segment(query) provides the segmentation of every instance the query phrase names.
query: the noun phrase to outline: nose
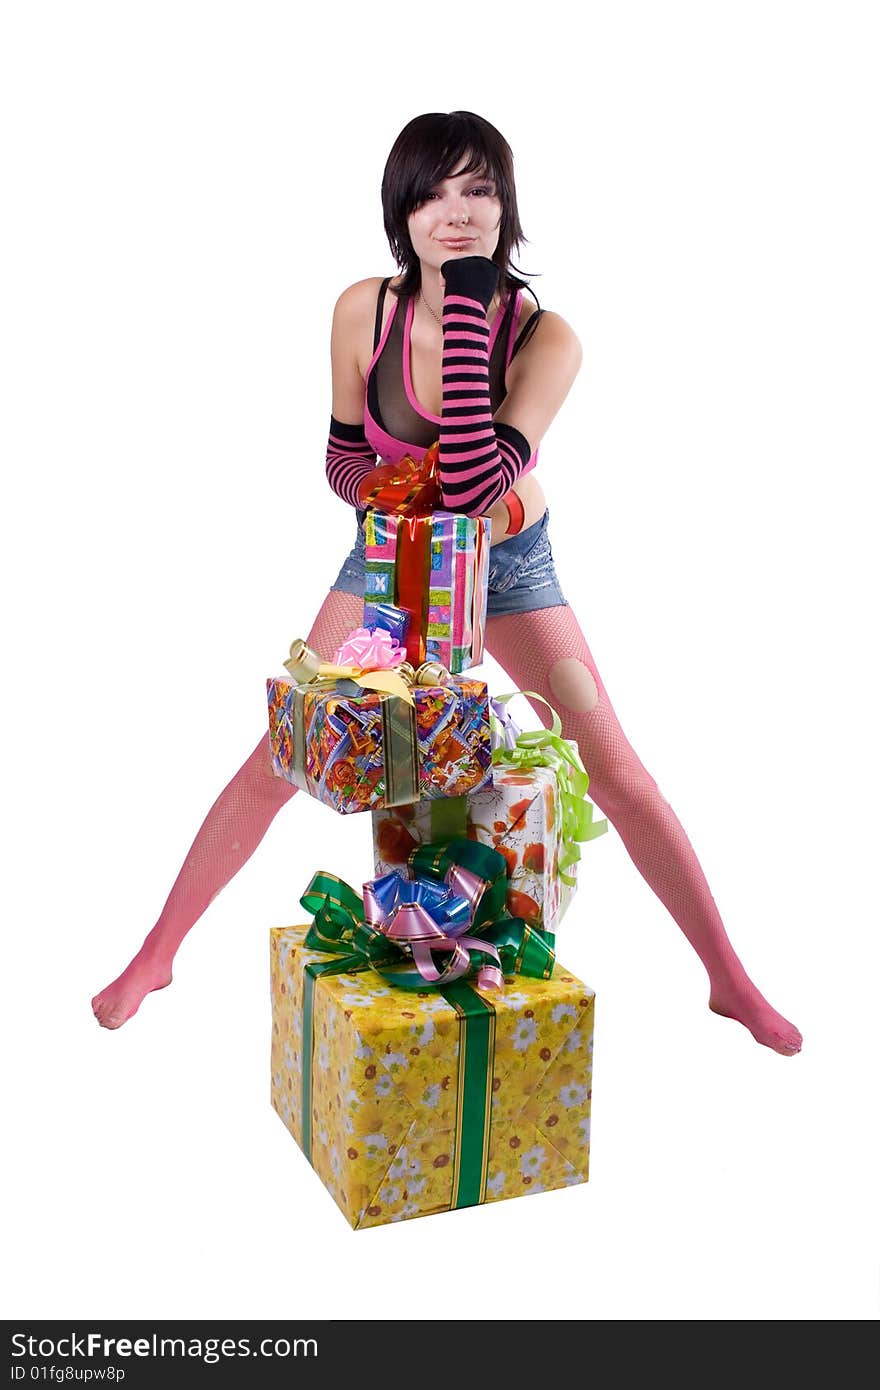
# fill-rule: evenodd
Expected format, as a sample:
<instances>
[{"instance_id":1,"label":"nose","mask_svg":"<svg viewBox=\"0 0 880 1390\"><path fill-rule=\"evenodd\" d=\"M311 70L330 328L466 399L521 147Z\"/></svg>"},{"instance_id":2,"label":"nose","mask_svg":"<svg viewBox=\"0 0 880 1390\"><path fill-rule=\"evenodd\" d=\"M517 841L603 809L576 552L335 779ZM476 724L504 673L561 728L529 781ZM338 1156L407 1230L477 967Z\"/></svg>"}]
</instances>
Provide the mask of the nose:
<instances>
[{"instance_id":1,"label":"nose","mask_svg":"<svg viewBox=\"0 0 880 1390\"><path fill-rule=\"evenodd\" d=\"M459 200L451 206L449 214L449 221L451 225L463 225L467 223L468 219L468 210L463 201Z\"/></svg>"}]
</instances>

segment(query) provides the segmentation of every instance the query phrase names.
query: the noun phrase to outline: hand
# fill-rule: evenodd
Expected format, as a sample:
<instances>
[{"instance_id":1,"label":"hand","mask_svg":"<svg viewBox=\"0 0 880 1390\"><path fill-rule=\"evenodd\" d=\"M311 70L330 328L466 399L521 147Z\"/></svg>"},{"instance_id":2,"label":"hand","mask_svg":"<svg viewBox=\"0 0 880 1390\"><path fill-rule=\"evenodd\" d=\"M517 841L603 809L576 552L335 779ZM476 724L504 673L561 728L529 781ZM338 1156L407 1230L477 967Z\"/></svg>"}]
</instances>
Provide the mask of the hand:
<instances>
[{"instance_id":1,"label":"hand","mask_svg":"<svg viewBox=\"0 0 880 1390\"><path fill-rule=\"evenodd\" d=\"M488 258L481 256L451 257L442 264L440 270L445 282L445 293L462 294L475 299L487 310L495 293L501 273L497 264Z\"/></svg>"}]
</instances>

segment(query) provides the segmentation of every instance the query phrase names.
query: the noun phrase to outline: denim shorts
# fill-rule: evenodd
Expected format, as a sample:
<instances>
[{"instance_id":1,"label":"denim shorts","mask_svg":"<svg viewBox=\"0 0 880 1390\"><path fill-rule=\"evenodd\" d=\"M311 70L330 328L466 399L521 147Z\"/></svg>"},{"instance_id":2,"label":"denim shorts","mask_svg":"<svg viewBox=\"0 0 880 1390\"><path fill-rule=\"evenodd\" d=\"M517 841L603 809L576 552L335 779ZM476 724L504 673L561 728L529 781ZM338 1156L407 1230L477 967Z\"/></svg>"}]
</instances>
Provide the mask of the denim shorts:
<instances>
[{"instance_id":1,"label":"denim shorts","mask_svg":"<svg viewBox=\"0 0 880 1390\"><path fill-rule=\"evenodd\" d=\"M488 616L530 611L567 604L557 579L548 532L549 510L545 510L544 515L535 523L518 534L491 546L488 576ZM342 566L332 588L347 593L362 595L365 587L365 536L362 523L366 513L359 510L356 542Z\"/></svg>"}]
</instances>

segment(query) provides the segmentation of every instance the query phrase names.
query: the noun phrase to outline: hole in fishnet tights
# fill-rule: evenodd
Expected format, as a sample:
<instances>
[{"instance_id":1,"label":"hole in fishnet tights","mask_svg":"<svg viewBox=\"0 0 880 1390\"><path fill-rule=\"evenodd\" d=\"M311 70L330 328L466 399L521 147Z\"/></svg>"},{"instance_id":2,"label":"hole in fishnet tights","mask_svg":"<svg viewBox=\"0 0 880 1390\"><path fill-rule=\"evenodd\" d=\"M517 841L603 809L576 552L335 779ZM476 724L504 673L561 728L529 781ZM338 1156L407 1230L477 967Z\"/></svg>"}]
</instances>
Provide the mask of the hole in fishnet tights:
<instances>
[{"instance_id":1,"label":"hole in fishnet tights","mask_svg":"<svg viewBox=\"0 0 880 1390\"><path fill-rule=\"evenodd\" d=\"M490 618L487 625L487 647L517 688L536 691L547 699L561 716L564 737L575 740L590 778L589 796L613 824L640 873L677 922L711 974L719 968L740 968L695 852L676 815L641 762L621 728L581 629L570 606L557 607ZM550 685L549 671L560 658L575 658L584 663L595 680L599 698L595 709L579 713L561 706ZM534 701L534 709L546 728L551 723L547 709Z\"/></svg>"},{"instance_id":2,"label":"hole in fishnet tights","mask_svg":"<svg viewBox=\"0 0 880 1390\"><path fill-rule=\"evenodd\" d=\"M576 741L590 777L590 796L615 827L634 863L694 946L709 971L739 967L696 855L679 821L624 736L575 616L567 605L488 619L487 648L518 688L536 690L558 708L565 736ZM221 889L253 853L277 813L296 789L271 773L266 734L214 803L195 839L156 927L171 950ZM362 618L362 598L331 590L306 640L328 657ZM599 693L599 705L584 714L560 708L549 682L549 670L561 658L579 658L591 672ZM550 722L545 710L536 703L535 710L544 725Z\"/></svg>"}]
</instances>

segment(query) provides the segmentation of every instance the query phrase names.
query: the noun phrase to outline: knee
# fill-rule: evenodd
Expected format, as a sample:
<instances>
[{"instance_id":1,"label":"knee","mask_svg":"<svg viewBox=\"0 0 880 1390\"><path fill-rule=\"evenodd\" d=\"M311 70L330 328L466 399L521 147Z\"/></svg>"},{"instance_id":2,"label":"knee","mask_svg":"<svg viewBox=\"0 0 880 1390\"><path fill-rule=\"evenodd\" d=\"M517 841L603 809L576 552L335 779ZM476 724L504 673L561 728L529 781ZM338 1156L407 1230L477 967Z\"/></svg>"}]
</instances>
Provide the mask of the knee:
<instances>
[{"instance_id":1,"label":"knee","mask_svg":"<svg viewBox=\"0 0 880 1390\"><path fill-rule=\"evenodd\" d=\"M587 713L595 709L599 702L599 694L596 681L589 669L581 660L573 657L559 659L551 668L549 674L550 687L555 701L560 708L575 713Z\"/></svg>"}]
</instances>

